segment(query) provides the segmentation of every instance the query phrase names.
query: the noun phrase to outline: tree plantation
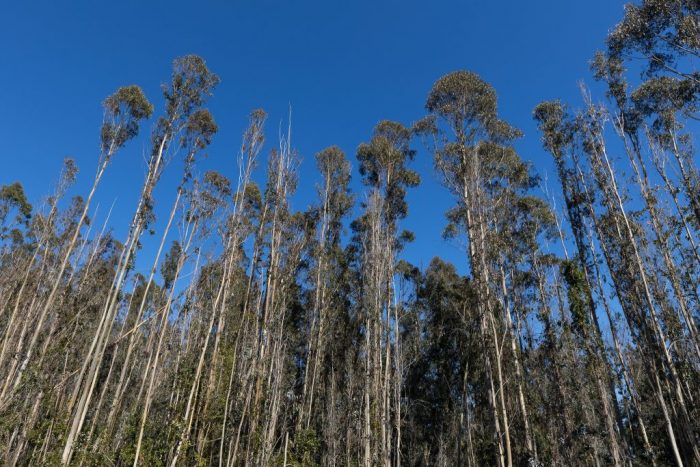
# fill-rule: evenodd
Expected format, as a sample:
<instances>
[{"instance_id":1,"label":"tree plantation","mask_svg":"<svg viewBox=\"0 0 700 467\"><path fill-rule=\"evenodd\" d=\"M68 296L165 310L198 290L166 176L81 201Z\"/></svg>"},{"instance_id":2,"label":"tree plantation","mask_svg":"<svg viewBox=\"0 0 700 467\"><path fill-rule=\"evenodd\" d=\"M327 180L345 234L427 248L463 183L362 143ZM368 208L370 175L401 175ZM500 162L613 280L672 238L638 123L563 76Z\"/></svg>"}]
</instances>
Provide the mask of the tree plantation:
<instances>
[{"instance_id":1,"label":"tree plantation","mask_svg":"<svg viewBox=\"0 0 700 467\"><path fill-rule=\"evenodd\" d=\"M150 466L660 466L700 466L700 173L695 145L700 125L700 2L696 0L644 0L628 6L590 63L596 93L582 85L580 102L543 101L532 111L540 142L551 161L552 173L539 175L515 147L524 134L499 114L497 91L473 71L450 71L425 90L424 117L414 122L380 121L352 155L333 145L314 154L316 198L306 210L294 210L290 201L299 183L300 156L291 142L292 126L277 130L263 110L252 110L238 149L229 153L228 172L198 170L219 128L208 106L221 80L199 55L176 57L158 96L147 96L137 84L118 88L102 101L104 121L95 123L95 165L81 170L68 158L46 200L29 200L20 182L0 186L0 465ZM412 213L407 196L427 177L436 177L453 204L444 214L420 221L442 223L445 238L461 248L451 259L435 257L428 265L409 264L402 252L415 237L405 226ZM143 157L144 177L131 177L122 189L140 193L129 218L95 217L95 199L116 158ZM74 197L71 185L94 172L88 193ZM434 172L417 173L415 158L432 156ZM149 135L142 155L133 140ZM350 189L353 175L361 177L361 191Z\"/></svg>"}]
</instances>

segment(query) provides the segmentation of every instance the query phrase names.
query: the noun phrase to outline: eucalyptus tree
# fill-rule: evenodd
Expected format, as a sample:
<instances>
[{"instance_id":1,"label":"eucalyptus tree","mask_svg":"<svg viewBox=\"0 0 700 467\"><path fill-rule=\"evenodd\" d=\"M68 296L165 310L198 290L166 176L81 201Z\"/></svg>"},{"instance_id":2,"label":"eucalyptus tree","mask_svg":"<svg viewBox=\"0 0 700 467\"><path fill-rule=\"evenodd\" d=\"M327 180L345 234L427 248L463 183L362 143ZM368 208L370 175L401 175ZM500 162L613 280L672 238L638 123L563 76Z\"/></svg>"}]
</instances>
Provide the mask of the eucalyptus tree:
<instances>
[{"instance_id":1,"label":"eucalyptus tree","mask_svg":"<svg viewBox=\"0 0 700 467\"><path fill-rule=\"evenodd\" d=\"M572 314L572 324L576 333L583 338L584 345L588 340L586 336L592 331L591 335L601 358L603 357L602 338L593 291L598 290L597 298L608 312L609 308L600 279L598 263L593 254L592 244L587 240L589 229L586 223L589 218L596 226L600 225L592 209L595 196L589 189L582 178L581 146L577 136L578 126L576 119L570 117L563 106L558 102L543 102L533 112L543 134L543 146L551 153L554 159L565 202L566 211L576 250L576 261L568 260L563 265L562 272L568 289L567 294ZM617 339L616 324L608 313L608 324L613 335L618 364L625 375L629 375L621 350L621 344ZM627 376L628 389L633 390L629 385L632 379Z\"/></svg>"},{"instance_id":2,"label":"eucalyptus tree","mask_svg":"<svg viewBox=\"0 0 700 467\"><path fill-rule=\"evenodd\" d=\"M579 178L581 169L579 160L581 148L577 139L577 122L567 117L565 108L558 102L544 102L537 106L534 115L543 134L543 145L553 156L565 203L566 211L576 250L576 261L568 260L562 264L562 275L567 285L569 306L571 310L574 329L584 347L596 366L595 375L601 402L606 415L611 446L618 462L620 454L615 437L624 435L620 410L617 401L613 370L610 364L598 316L597 299L608 312L608 306L604 291L594 286L600 281L596 272L598 266L587 239L588 230L586 222L592 214L589 209L593 195L586 190ZM615 324L608 313L608 323L612 333L619 366L624 367L616 334ZM604 393L606 384L609 388L609 397ZM616 420L617 428L612 425L614 412ZM593 290L600 290L596 298L593 294Z\"/></svg>"},{"instance_id":3,"label":"eucalyptus tree","mask_svg":"<svg viewBox=\"0 0 700 467\"><path fill-rule=\"evenodd\" d=\"M246 348L250 321L246 307L249 301L246 286L248 282L245 263L247 259L243 250L243 244L255 231L255 223L259 216L261 200L258 188L250 179L264 141L263 128L266 115L261 109L251 112L249 126L245 132L238 158L239 174L236 191L232 197L233 210L227 212L220 234L227 247L219 261L231 261L223 288L219 308L212 313L211 330L216 329L206 381L206 391L202 400L200 409L192 408L193 423L195 415L200 428L197 438L198 446L203 446L209 433L217 433L220 426L220 438L214 458L218 457L219 465L228 464L231 446L226 436L233 437L227 430L229 424L232 432L236 419L231 415L240 398L236 392L242 386L240 368L247 363ZM228 370L228 381L224 378Z\"/></svg>"},{"instance_id":4,"label":"eucalyptus tree","mask_svg":"<svg viewBox=\"0 0 700 467\"><path fill-rule=\"evenodd\" d=\"M403 457L409 465L423 464L444 465L478 465L477 459L482 459L482 435L483 418L479 406L488 404L485 391L480 390L479 375L483 370L478 364L480 349L479 318L474 311L474 294L473 285L468 278L459 275L454 265L434 257L425 271L418 276L416 305L420 318L416 321L417 355L408 373L406 384L406 424L404 428Z\"/></svg>"},{"instance_id":5,"label":"eucalyptus tree","mask_svg":"<svg viewBox=\"0 0 700 467\"><path fill-rule=\"evenodd\" d=\"M615 129L623 142L651 223L655 245L663 259L665 275L669 277L679 317L694 341L694 352L698 353L698 333L686 295L696 295L699 260L695 230L700 223L700 207L698 194L700 189L700 173L695 162L692 138L693 126L697 123L700 98L700 74L697 70L700 47L699 5L692 1L645 0L638 5L627 5L624 17L608 35L605 51L597 54L593 63L594 76L605 83L614 106L611 119ZM663 181L667 196L672 198L676 213L666 213L657 198L664 194L660 189L658 194L653 179L647 174L649 164L653 166ZM684 237L673 243L665 231L683 228ZM643 70L642 79L628 78L627 68ZM689 281L695 286L691 289L684 288L682 283ZM674 258L674 248L680 251L679 259ZM680 281L679 276L685 276L685 281Z\"/></svg>"},{"instance_id":6,"label":"eucalyptus tree","mask_svg":"<svg viewBox=\"0 0 700 467\"><path fill-rule=\"evenodd\" d=\"M615 171L608 156L603 131L605 112L590 105L582 122L584 146L603 204L607 210L606 226L619 240L610 247L618 251L623 260L609 265L627 281L630 287L627 291L630 300L637 300L636 307L644 313L643 319L646 324L640 337L646 340L648 357L654 359L668 385L670 402L679 412L680 435L682 440L681 449L690 450L682 454L675 452L676 458L691 456L699 460L694 431L689 410L689 402L695 398L694 392L685 381L691 376L681 370L687 359L687 354L671 343L675 337L671 326L672 318L667 311L668 303L665 293L659 294L656 290L655 265L646 252L647 233L637 222L624 203L625 189L618 184Z\"/></svg>"},{"instance_id":7,"label":"eucalyptus tree","mask_svg":"<svg viewBox=\"0 0 700 467\"><path fill-rule=\"evenodd\" d=\"M183 447L188 444L191 434L191 429L198 417L206 428L207 407L213 391L217 384L216 379L218 362L222 360L220 340L223 332L227 328L225 324L233 290L242 293L244 289L239 285L240 279L239 271L242 260L242 246L255 227L250 223L259 217L259 192L251 177L264 141L264 126L266 115L262 110L256 110L250 114L248 127L244 133L240 150L237 156L239 174L236 191L233 195L232 206L225 210L226 214L223 223L218 230L224 248L219 260L202 271L199 278L199 283L206 284L214 277L217 281L212 285L213 289L208 300L200 300L199 306L202 311L202 341L194 352L194 376L183 389L187 395L182 416L184 421L182 428L177 432L176 445L171 460L171 465L176 465L181 455ZM241 333L246 333L242 325L238 325L236 336L224 411L218 453L220 466L224 459L227 421L234 375L240 377L237 372L239 345ZM197 417L198 401L197 396L205 369L206 358L209 351L213 353L201 414ZM240 315L229 317L234 321L247 321L246 310L247 297L240 299L244 304ZM228 185L220 177L211 174L208 181L210 185ZM204 292L198 284L194 291L195 297ZM209 344L215 330L213 350ZM230 447L226 460L231 456ZM217 270L217 276L211 273Z\"/></svg>"},{"instance_id":8,"label":"eucalyptus tree","mask_svg":"<svg viewBox=\"0 0 700 467\"><path fill-rule=\"evenodd\" d=\"M75 247L80 231L87 216L92 199L109 163L117 151L138 134L140 121L149 118L153 111L153 107L138 86L133 85L119 88L114 94L105 99L103 105L105 109L105 120L101 129L101 149L97 172L72 236L68 244L44 307L46 311L52 306L54 297L64 273L72 252Z\"/></svg>"},{"instance_id":9,"label":"eucalyptus tree","mask_svg":"<svg viewBox=\"0 0 700 467\"><path fill-rule=\"evenodd\" d=\"M41 314L42 308L41 295L37 292L27 297L28 303L23 301L27 288L33 286L38 291L42 290L43 281L50 280L50 275L58 257L57 249L61 247L66 233L72 226L69 216L65 216L66 224L61 226L63 214L59 208L59 203L63 201L69 187L75 182L77 167L72 159L66 158L53 195L47 200L49 208L47 214L36 212L27 226L28 242L32 253L24 262L15 254L27 252L25 248L14 248L9 250L6 257L9 262L8 266L17 265L25 270L14 297L14 305L4 328L3 343L0 353L0 369L6 364L5 377L0 394L0 400L4 406L11 402L13 393L19 385L29 362L26 354L37 345L28 346L24 339L30 336L29 320L21 319L22 315L34 319ZM22 202L21 193L16 187L5 191L6 199L15 198L16 202ZM10 347L15 344L15 350L10 361L6 361ZM32 327L31 339L38 333L37 327ZM10 273L9 277L20 277ZM20 332L16 325L21 325ZM76 202L80 199L74 198Z\"/></svg>"},{"instance_id":10,"label":"eucalyptus tree","mask_svg":"<svg viewBox=\"0 0 700 467\"><path fill-rule=\"evenodd\" d=\"M692 429L688 417L686 398L693 398L692 391L684 390L678 366L686 357L668 348L667 332L673 332L669 314L665 311L669 306L665 293L658 289L654 262L648 259L646 233L638 223L638 214L629 212L625 205L626 191L619 184L606 147L603 127L605 112L589 104L587 112L576 118L569 116L558 103L543 103L535 112L544 133L545 146L555 157L579 254L579 263L585 272L587 291L595 284L609 320L617 359L626 385L631 394L632 404L637 415L644 444L644 456L654 459L644 419L650 416L643 411L644 399L638 396L642 387L651 387L659 409L663 413L672 457L679 464L683 463L682 459L694 456ZM589 235L584 224L585 219L593 226L619 301L641 358L645 362L645 379L634 378L621 352L615 325L611 320L597 263L592 255L594 242L585 240ZM651 199L645 179L635 162L642 159L629 158L636 173L659 247L670 273L674 271L671 258L661 242L659 220L655 202Z\"/></svg>"},{"instance_id":11,"label":"eucalyptus tree","mask_svg":"<svg viewBox=\"0 0 700 467\"><path fill-rule=\"evenodd\" d=\"M395 305L396 292L394 285L397 255L407 241L412 241L413 235L408 231L400 231L398 223L408 215L408 206L405 199L406 189L417 186L420 181L419 175L407 167L416 153L410 146L412 131L398 122L382 121L375 128L370 142L360 145L357 152L363 182L370 190L363 205L365 212L354 224L357 240L360 245L360 276L361 280L359 306L364 319L363 335L364 347L363 429L363 465L400 463L400 439L396 436L400 431L401 398L396 396L401 394L401 378L397 371L397 359L400 343L400 336L392 327L392 323L399 322L398 309Z\"/></svg>"},{"instance_id":12,"label":"eucalyptus tree","mask_svg":"<svg viewBox=\"0 0 700 467\"><path fill-rule=\"evenodd\" d=\"M343 362L333 361L333 354L328 347L331 327L337 318L335 314L342 312L343 305L340 300L342 269L343 251L341 245L343 222L353 205L353 198L349 191L350 173L351 167L344 154L338 147L332 146L318 153L315 157L318 170L322 177L322 183L318 186L319 206L315 207L313 215L317 223L315 240L308 245L308 256L312 264L309 272L311 289L308 307L309 315L306 319L308 328L305 340L307 348L304 357L304 372L297 430L313 430L309 433L317 436L326 430L334 430L338 428L322 422L329 415L327 410L336 410L324 381L332 377L329 366L338 368ZM332 445L332 436L325 442ZM317 421L312 428L312 419Z\"/></svg>"},{"instance_id":13,"label":"eucalyptus tree","mask_svg":"<svg viewBox=\"0 0 700 467\"><path fill-rule=\"evenodd\" d=\"M33 354L34 349L43 329L43 325L51 310L56 295L71 257L90 207L91 202L108 165L117 151L124 146L126 142L138 134L140 120L150 117L153 108L138 86L133 85L121 88L104 100L105 118L101 130L100 141L101 139L98 167L91 189L83 205L82 212L75 225L72 235L65 248L62 259L53 279L53 283L43 305L38 317L34 332L27 347L24 359L15 377L15 388L19 383L23 373Z\"/></svg>"},{"instance_id":14,"label":"eucalyptus tree","mask_svg":"<svg viewBox=\"0 0 700 467\"><path fill-rule=\"evenodd\" d=\"M24 261L16 261L24 255L21 248L16 248L25 242L25 236L30 235L30 227L33 208L27 199L21 183L16 182L9 185L0 186L0 268L3 272L3 277L0 281L0 292L4 298L0 303L0 316L2 320L7 320L7 313L14 294L18 295L16 301L21 300L22 293L29 278L29 272L34 261L30 261L22 276L20 267L24 265ZM9 325L9 321L1 321L3 330ZM17 277L23 276L23 280L18 285ZM0 357L0 370L4 358ZM39 253L36 249L34 257ZM14 250L21 250L15 254Z\"/></svg>"},{"instance_id":15,"label":"eucalyptus tree","mask_svg":"<svg viewBox=\"0 0 700 467\"><path fill-rule=\"evenodd\" d=\"M491 389L489 401L493 417L497 462L501 465L513 465L514 459L511 444L511 420L506 399L503 346L504 339L509 338L516 374L518 403L523 423L527 456L535 457L535 450L529 426L527 408L524 394L522 369L508 303L507 288L502 287L506 278L502 255L497 246L499 238L504 239L494 221L498 221L500 203L512 204L534 185L529 169L512 147L512 143L522 133L498 117L496 94L492 87L475 74L467 71L459 71L448 74L437 81L430 92L426 104L429 115L417 125L419 131L433 138L435 163L443 183L455 197L457 205L447 212L447 233L453 235L462 232L466 234L470 270L477 296L476 305L481 324L486 372Z\"/></svg>"},{"instance_id":16,"label":"eucalyptus tree","mask_svg":"<svg viewBox=\"0 0 700 467\"><path fill-rule=\"evenodd\" d=\"M700 97L700 75L695 68L700 54L700 25L697 18L700 7L694 2L674 2L655 0L644 1L639 5L628 5L623 19L608 36L606 50L597 54L592 66L596 77L608 86L608 94L614 105L611 120L617 133L622 140L651 224L655 245L663 259L664 275L668 276L679 318L693 340L696 354L700 353L697 327L691 316L690 307L680 276L684 276L697 287L698 254L693 224L697 227L700 217L700 205L697 200L700 187L700 176L693 156L692 127L698 119L698 104ZM648 165L653 166L663 181L666 194L672 198L676 213L666 212L657 200L663 192L658 192L648 172ZM666 232L680 227L684 229L685 241L671 242ZM627 78L626 67L641 68L644 72L640 81ZM675 164L676 177L671 178L667 167L669 159ZM677 264L673 249L679 249L682 255Z\"/></svg>"},{"instance_id":17,"label":"eucalyptus tree","mask_svg":"<svg viewBox=\"0 0 700 467\"><path fill-rule=\"evenodd\" d=\"M16 315L25 288L30 278L30 272L35 261L40 252L40 248L35 248L31 259L26 266L25 273L21 274L19 265L25 266L24 261L18 261L21 252L15 252L18 246L25 243L25 234L28 238L31 234L33 208L27 199L21 183L16 182L11 184L0 187L0 243L1 262L0 267L3 271L3 278L0 282L0 289L5 298L0 306L0 312L3 319L2 330L8 333ZM8 318L10 304L14 295L16 295L14 310ZM0 370L4 359L4 350L0 355ZM7 334L3 342L3 348L7 342ZM17 277L24 277L20 282Z\"/></svg>"},{"instance_id":18,"label":"eucalyptus tree","mask_svg":"<svg viewBox=\"0 0 700 467\"><path fill-rule=\"evenodd\" d=\"M45 329L44 324L49 315L66 270L89 210L92 199L109 163L117 151L124 146L126 142L138 134L140 120L147 118L151 115L153 109L141 90L138 86L133 85L120 88L104 101L105 116L100 135L100 153L97 171L90 191L68 241L63 252L61 252L62 258L52 279L52 285L37 317L37 322L24 354L23 359L19 366L7 380L13 379L12 387L4 386L0 399L7 397L7 390L18 386L21 381L22 376L34 353L38 341Z\"/></svg>"},{"instance_id":19,"label":"eucalyptus tree","mask_svg":"<svg viewBox=\"0 0 700 467\"><path fill-rule=\"evenodd\" d=\"M152 131L146 176L123 244L108 231L109 215L97 234L95 193L116 153L127 145L154 109L137 86L122 87L105 100L97 173L86 197L64 199L78 169L69 161L46 208L33 209L19 183L0 187L0 454L6 465L402 465L657 465L698 463L700 359L700 238L700 179L693 142L700 98L698 1L692 0L641 0L629 7L593 62L594 76L606 85L610 106L595 105L586 90L583 110L571 113L560 102L544 102L534 112L561 186L567 225L561 225L556 209L534 194L540 181L514 148L522 133L500 117L495 89L475 74L461 70L438 79L427 97L427 116L412 128L382 120L356 154L364 189L360 216L343 232L355 200L350 189L351 165L337 146L323 149L315 157L320 178L316 202L303 212L292 209L300 157L292 150L290 129L268 156L266 174L254 175L264 145L265 112L253 111L238 156L234 187L224 174L196 170L218 126L203 105L219 80L196 55L176 59L170 82L162 87L166 105ZM446 239L465 238L467 273L436 257L423 272L400 258L413 233L401 229L408 213L407 192L421 181L410 165L416 154L410 144L417 133L428 139L439 179L454 198L444 233ZM155 191L166 168L177 156L184 170L147 266L135 262L145 232L155 233Z\"/></svg>"},{"instance_id":20,"label":"eucalyptus tree","mask_svg":"<svg viewBox=\"0 0 700 467\"><path fill-rule=\"evenodd\" d=\"M694 0L643 0L638 4L626 4L624 17L609 34L607 40L607 55L614 60L620 62L640 62L646 75L652 79L667 76L677 79L682 83L698 82L700 75L693 65L700 56L700 24L698 20L700 5ZM665 91L673 91L675 87L667 87ZM691 98L687 103L693 105Z\"/></svg>"},{"instance_id":21,"label":"eucalyptus tree","mask_svg":"<svg viewBox=\"0 0 700 467\"><path fill-rule=\"evenodd\" d=\"M32 206L27 199L22 184L18 182L0 187L0 240L5 240L11 236L14 229L24 226L26 227L32 214ZM8 217L13 210L17 212L10 224L7 223Z\"/></svg>"},{"instance_id":22,"label":"eucalyptus tree","mask_svg":"<svg viewBox=\"0 0 700 467\"><path fill-rule=\"evenodd\" d=\"M148 385L144 396L143 409L140 428L136 446L134 465L138 464L140 451L144 430L153 396L154 387L160 354L166 332L168 328L168 321L177 281L189 256L193 241L199 233L200 224L206 220L207 215L216 210L216 204L222 204L220 197L209 195L203 199L196 184L193 189L187 190L187 184L191 178L196 154L205 149L210 143L213 136L217 132L217 127L210 113L204 109L199 109L191 114L187 122L181 143L186 150L184 174L171 210L168 225L163 233L163 242L166 237L173 218L178 208L180 200L183 195L187 198L183 222L184 228L182 245L177 247L169 259L171 263L175 263L167 282L169 287L168 297L161 313L159 336L154 350L149 350L149 359L144 376L144 381L148 378Z\"/></svg>"},{"instance_id":23,"label":"eucalyptus tree","mask_svg":"<svg viewBox=\"0 0 700 467\"><path fill-rule=\"evenodd\" d=\"M68 463L71 459L76 438L82 428L95 388L99 371L115 318L119 296L134 253L141 235L153 218L153 191L162 173L170 149L176 152L179 148L178 137L187 127L191 117L203 105L204 101L218 81L218 77L209 71L203 59L197 56L191 55L174 60L172 82L162 90L166 102L165 115L159 119L152 136L152 147L147 174L117 270L111 293L107 296L103 313L93 337L89 351L80 370L75 383L75 388L66 409L73 414L62 457L62 463Z\"/></svg>"},{"instance_id":24,"label":"eucalyptus tree","mask_svg":"<svg viewBox=\"0 0 700 467\"><path fill-rule=\"evenodd\" d=\"M285 382L290 363L290 343L287 337L298 297L297 271L308 239L307 217L301 214L292 212L289 206L289 198L296 189L298 156L291 146L291 127L286 136L281 139L279 149L272 150L268 160L267 183L262 202L262 210L255 239L257 262L250 274L257 276L255 285L257 296L251 308L255 320L251 329L254 336L252 348L254 355L250 364L246 392L249 402L247 412L247 436L245 441L244 458L246 463L267 464L271 461L277 442L287 436L284 415L287 407ZM231 462L236 461L237 451ZM241 436L238 432L236 444Z\"/></svg>"},{"instance_id":25,"label":"eucalyptus tree","mask_svg":"<svg viewBox=\"0 0 700 467\"><path fill-rule=\"evenodd\" d=\"M131 363L137 346L141 340L142 331L148 322L154 323L151 329L146 332L150 336L159 335L158 348L162 343L167 322L171 315L170 306L173 300L174 287L194 240L199 233L205 216L202 212L211 209L200 201L202 194L197 182L192 180L195 159L195 155L206 148L217 128L208 110L200 109L192 114L180 143L186 154L182 180L176 191L176 196L167 222L161 235L161 240L148 276L145 282L139 305L134 307L134 315L130 314L132 306L128 308L125 316L121 318L122 328L115 340L111 368L118 357L123 358L120 363L121 369L103 431L100 435L103 442L110 438L130 382L138 372L139 361ZM166 242L178 210L183 210L183 243L175 242L167 255L164 264L169 272L164 276L163 292L168 295L166 303L161 305L158 312L160 320L153 316L143 318L148 305L152 300L151 288L154 284L154 277ZM159 358L158 351L152 350L155 345L150 338L138 360L148 360L141 378L140 390L136 398L130 401L133 408L139 407L145 383L150 374L151 378L145 398L143 416L144 424L148 411L150 394L153 384L152 378ZM111 370L102 383L104 393L110 385ZM93 415L93 425L97 420L102 403L99 403ZM122 341L126 341L126 350L123 356L119 350ZM140 449L137 441L137 455ZM134 411L125 411L128 415Z\"/></svg>"}]
</instances>

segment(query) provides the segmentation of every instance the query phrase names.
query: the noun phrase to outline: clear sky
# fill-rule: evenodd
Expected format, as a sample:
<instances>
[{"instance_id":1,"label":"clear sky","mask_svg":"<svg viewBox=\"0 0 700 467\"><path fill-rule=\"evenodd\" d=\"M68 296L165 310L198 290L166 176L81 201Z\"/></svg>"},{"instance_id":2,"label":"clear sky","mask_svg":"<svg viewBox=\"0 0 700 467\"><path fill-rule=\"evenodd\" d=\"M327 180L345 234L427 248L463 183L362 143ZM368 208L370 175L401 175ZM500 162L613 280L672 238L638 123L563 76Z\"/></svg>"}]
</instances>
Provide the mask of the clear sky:
<instances>
[{"instance_id":1,"label":"clear sky","mask_svg":"<svg viewBox=\"0 0 700 467\"><path fill-rule=\"evenodd\" d=\"M328 145L340 145L354 165L354 191L361 190L355 157L357 145L368 139L375 124L385 118L409 124L424 115L424 101L433 82L446 73L462 69L475 71L496 88L502 116L526 133L516 148L555 189L555 177L531 116L533 107L542 100L558 98L578 106L580 79L591 84L588 62L624 11L622 0L537 0L329 1L119 1L34 1L3 2L0 13L0 184L21 180L34 204L52 191L64 157L73 156L82 171L71 194L86 193L96 167L102 99L121 85L139 84L158 111L163 107L159 86L168 79L173 58L190 53L200 54L222 79L208 105L221 128L200 171L216 169L233 179L235 157L248 112L256 107L269 111L267 149L275 146L278 130L292 105L292 143L302 156L299 190L293 201L294 209L305 209L314 198L315 173L313 155ZM405 251L405 258L424 267L435 254L462 265L465 257L456 244L442 241L443 213L453 203L434 175L431 156L416 142L418 155L413 167L423 176L423 184L409 194L409 215L403 225L416 233L416 242ZM123 238L144 174L150 122L139 137L118 154L98 192L99 221L116 199L112 220L117 238ZM180 173L171 166L157 193L156 213L161 219L167 213ZM146 239L146 248L156 240Z\"/></svg>"}]
</instances>

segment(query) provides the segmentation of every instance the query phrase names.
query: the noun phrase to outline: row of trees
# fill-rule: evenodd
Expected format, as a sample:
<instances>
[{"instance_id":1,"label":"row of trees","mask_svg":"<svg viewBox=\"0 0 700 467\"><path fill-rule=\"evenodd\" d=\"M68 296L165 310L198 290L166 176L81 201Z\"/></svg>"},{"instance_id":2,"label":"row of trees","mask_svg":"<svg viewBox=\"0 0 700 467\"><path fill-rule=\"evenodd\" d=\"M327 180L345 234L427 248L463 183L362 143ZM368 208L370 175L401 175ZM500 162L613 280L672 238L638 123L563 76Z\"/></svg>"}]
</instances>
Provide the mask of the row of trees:
<instances>
[{"instance_id":1,"label":"row of trees","mask_svg":"<svg viewBox=\"0 0 700 467\"><path fill-rule=\"evenodd\" d=\"M500 465L700 465L700 336L697 329L700 316L700 178L691 141L699 104L700 4L693 0L646 0L629 8L592 64L597 79L606 87L608 104L596 104L585 89L582 109L572 110L559 101L541 103L534 111L545 149L552 156L562 191L552 199L538 195L539 180L513 147L521 132L499 117L495 90L474 73L458 71L440 78L427 95L426 117L408 127L396 122L381 121L355 154L365 190L355 196L350 190L351 163L337 146L316 153L318 201L305 211L292 211L289 201L296 188L298 159L288 135L267 152L265 186L254 183L253 172L263 161L265 112L252 111L237 157L238 172L232 180L214 171L197 177L196 165L218 129L205 104L219 81L199 56L179 57L163 93L164 110L153 125L146 177L124 240L90 218L93 198L110 165L155 111L138 86L122 87L105 100L97 171L88 196L64 199L78 172L69 159L44 210L34 210L18 183L0 188L0 444L5 465ZM420 185L420 176L409 167L419 146L433 153L437 174L455 202L446 214L446 237L463 239L468 275L460 275L454 265L436 257L424 271L401 259L401 251L414 235L401 227L408 214L407 191ZM183 173L165 217L156 225L154 192L168 161L182 159ZM160 238L154 251L141 250L141 238L148 232ZM350 219L357 203L360 216Z\"/></svg>"}]
</instances>

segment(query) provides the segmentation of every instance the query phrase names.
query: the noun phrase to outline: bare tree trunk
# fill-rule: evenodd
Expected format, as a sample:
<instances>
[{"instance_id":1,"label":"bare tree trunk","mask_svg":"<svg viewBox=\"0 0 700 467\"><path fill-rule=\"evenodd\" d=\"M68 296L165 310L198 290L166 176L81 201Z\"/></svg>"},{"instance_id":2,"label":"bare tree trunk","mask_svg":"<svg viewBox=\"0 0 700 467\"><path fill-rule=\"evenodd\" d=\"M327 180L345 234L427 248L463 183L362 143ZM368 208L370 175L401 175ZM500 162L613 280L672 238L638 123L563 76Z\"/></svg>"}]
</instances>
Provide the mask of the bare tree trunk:
<instances>
[{"instance_id":1,"label":"bare tree trunk","mask_svg":"<svg viewBox=\"0 0 700 467\"><path fill-rule=\"evenodd\" d=\"M168 319L175 291L176 284L186 260L190 246L197 231L197 221L195 220L189 229L189 235L177 261L177 265L175 270L167 300L163 308L159 327L160 329L157 346L149 357L149 361L146 367L143 379L148 381L137 440L134 458L134 467L138 466L141 448L145 427L153 397L155 378L158 371L158 365L163 342L168 327ZM179 195L174 206L176 207L179 200Z\"/></svg>"},{"instance_id":2,"label":"bare tree trunk","mask_svg":"<svg viewBox=\"0 0 700 467\"><path fill-rule=\"evenodd\" d=\"M62 464L68 464L72 456L75 441L82 427L94 389L107 340L113 324L119 292L123 285L129 264L137 242L140 237L145 220L144 211L146 204L146 198L150 196L159 175L167 140L165 136L161 141L158 149L149 165L149 169L132 223L132 226L120 258L114 280L88 353L85 359L75 386L75 390L67 408L67 412L72 412L75 404L76 408L62 455ZM75 391L80 391L80 398L78 399Z\"/></svg>"}]
</instances>

